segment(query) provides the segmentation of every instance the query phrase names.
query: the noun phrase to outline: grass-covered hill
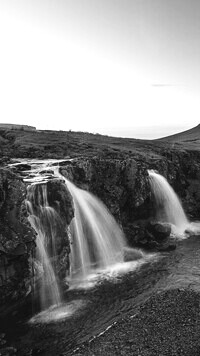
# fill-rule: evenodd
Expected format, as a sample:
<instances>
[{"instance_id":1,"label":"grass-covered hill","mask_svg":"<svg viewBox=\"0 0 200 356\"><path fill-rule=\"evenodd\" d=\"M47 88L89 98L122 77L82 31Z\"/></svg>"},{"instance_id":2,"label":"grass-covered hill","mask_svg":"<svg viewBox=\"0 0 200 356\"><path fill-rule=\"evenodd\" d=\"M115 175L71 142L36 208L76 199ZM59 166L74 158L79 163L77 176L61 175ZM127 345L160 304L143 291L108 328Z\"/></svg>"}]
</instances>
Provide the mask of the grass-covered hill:
<instances>
[{"instance_id":1,"label":"grass-covered hill","mask_svg":"<svg viewBox=\"0 0 200 356\"><path fill-rule=\"evenodd\" d=\"M177 149L180 150L193 150L198 151L200 148L200 125L190 130L158 140L141 140L129 138L112 137L108 136L83 132L63 131L52 131L42 130L30 131L11 129L13 130L8 130L0 128L0 149L1 157L5 156L15 158L23 157L44 158L61 158L82 156L86 156L90 157L96 155L113 157L124 156L132 156L145 159L147 157L156 158L161 154L163 154L163 150Z\"/></svg>"},{"instance_id":2,"label":"grass-covered hill","mask_svg":"<svg viewBox=\"0 0 200 356\"><path fill-rule=\"evenodd\" d=\"M159 141L164 141L170 143L178 143L182 145L184 145L188 148L189 146L192 150L192 146L194 149L198 148L198 145L200 148L200 123L199 125L195 127L185 131L166 137L161 138Z\"/></svg>"}]
</instances>

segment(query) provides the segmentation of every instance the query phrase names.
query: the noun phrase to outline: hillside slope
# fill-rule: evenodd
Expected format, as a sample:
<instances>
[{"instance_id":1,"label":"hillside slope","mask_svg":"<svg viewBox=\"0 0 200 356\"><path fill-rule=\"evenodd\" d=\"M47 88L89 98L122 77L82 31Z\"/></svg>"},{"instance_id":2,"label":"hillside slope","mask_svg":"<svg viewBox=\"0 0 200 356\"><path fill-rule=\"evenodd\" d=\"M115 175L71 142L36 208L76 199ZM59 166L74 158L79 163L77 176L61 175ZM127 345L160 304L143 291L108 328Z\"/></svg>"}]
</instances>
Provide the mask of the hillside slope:
<instances>
[{"instance_id":1,"label":"hillside slope","mask_svg":"<svg viewBox=\"0 0 200 356\"><path fill-rule=\"evenodd\" d=\"M197 141L200 143L200 124L195 127L185 131L172 135L158 139L158 141L178 142L189 142L191 143Z\"/></svg>"},{"instance_id":2,"label":"hillside slope","mask_svg":"<svg viewBox=\"0 0 200 356\"><path fill-rule=\"evenodd\" d=\"M10 158L55 158L55 159L72 157L87 157L100 156L112 158L132 157L143 160L150 159L157 159L165 153L174 150L179 150L184 151L189 150L196 151L200 151L200 125L194 128L181 133L155 140L143 140L128 138L113 137L97 134L93 134L85 132L61 131L57 131L37 130L33 131L13 130L7 130L0 128L0 156Z\"/></svg>"},{"instance_id":3,"label":"hillside slope","mask_svg":"<svg viewBox=\"0 0 200 356\"><path fill-rule=\"evenodd\" d=\"M4 130L0 129L0 155L15 158L55 158L78 157L82 156L87 157L96 156L96 155L113 157L124 156L132 156L132 155L140 157L148 155L156 157L159 153L160 149L164 144L146 140L139 140L128 138L113 137L97 134L93 134L85 132L61 131L57 131L37 130L32 132L16 130Z\"/></svg>"}]
</instances>

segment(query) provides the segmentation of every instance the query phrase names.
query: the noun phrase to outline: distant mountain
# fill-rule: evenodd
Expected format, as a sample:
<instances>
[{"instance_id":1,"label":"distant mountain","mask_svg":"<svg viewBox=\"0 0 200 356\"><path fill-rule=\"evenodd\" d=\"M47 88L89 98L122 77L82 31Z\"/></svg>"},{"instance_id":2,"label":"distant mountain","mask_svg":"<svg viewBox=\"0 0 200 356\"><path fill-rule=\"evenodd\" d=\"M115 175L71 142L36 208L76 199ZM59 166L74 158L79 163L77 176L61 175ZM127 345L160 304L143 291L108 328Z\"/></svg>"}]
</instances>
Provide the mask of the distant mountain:
<instances>
[{"instance_id":1,"label":"distant mountain","mask_svg":"<svg viewBox=\"0 0 200 356\"><path fill-rule=\"evenodd\" d=\"M172 143L187 143L200 144L200 124L195 127L185 131L172 135L158 139L158 141L166 141Z\"/></svg>"}]
</instances>

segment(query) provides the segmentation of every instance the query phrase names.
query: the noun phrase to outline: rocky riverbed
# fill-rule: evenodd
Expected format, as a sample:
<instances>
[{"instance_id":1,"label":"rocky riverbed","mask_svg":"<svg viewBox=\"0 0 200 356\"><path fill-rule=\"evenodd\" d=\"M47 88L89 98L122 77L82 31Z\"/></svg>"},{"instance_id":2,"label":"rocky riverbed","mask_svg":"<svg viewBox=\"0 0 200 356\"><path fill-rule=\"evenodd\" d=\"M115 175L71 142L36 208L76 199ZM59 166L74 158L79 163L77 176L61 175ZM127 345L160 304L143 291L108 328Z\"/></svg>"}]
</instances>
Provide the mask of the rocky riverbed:
<instances>
[{"instance_id":1,"label":"rocky riverbed","mask_svg":"<svg viewBox=\"0 0 200 356\"><path fill-rule=\"evenodd\" d=\"M178 243L177 249L169 254L157 254L149 257L145 264L133 265L125 270L102 276L88 288L71 289L66 292L64 307L54 313L55 318L51 319L50 311L36 318L34 322L30 323L31 314L29 306L19 308L18 312L3 319L0 324L0 331L5 331L7 343L1 347L9 346L18 350L17 355L24 356L33 355L52 356L56 354L60 356L77 355L85 356L98 355L140 355L145 356L170 355L185 355L194 356L198 355L200 345L199 341L200 303L200 281L199 277L200 259L200 240L198 236Z\"/></svg>"},{"instance_id":2,"label":"rocky riverbed","mask_svg":"<svg viewBox=\"0 0 200 356\"><path fill-rule=\"evenodd\" d=\"M145 303L140 306L136 312L132 315L122 319L103 334L99 336L89 343L86 343L73 353L75 356L99 356L104 355L108 356L119 355L123 356L127 355L142 356L175 356L179 355L184 356L199 356L200 352L200 340L199 336L200 330L200 292L189 289L174 289L160 292L148 299Z\"/></svg>"}]
</instances>

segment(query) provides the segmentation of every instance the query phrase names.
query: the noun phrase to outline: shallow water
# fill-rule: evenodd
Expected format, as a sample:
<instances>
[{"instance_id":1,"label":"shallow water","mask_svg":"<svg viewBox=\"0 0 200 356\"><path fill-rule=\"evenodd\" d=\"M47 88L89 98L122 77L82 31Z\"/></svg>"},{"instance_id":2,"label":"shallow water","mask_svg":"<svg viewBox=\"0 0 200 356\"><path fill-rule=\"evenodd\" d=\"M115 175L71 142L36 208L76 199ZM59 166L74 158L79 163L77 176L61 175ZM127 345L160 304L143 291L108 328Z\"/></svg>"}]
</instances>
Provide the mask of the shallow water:
<instances>
[{"instance_id":1,"label":"shallow water","mask_svg":"<svg viewBox=\"0 0 200 356\"><path fill-rule=\"evenodd\" d=\"M75 285L65 293L65 301L63 305L57 308L52 308L49 310L33 317L31 314L29 305L26 311L22 308L16 315L12 316L1 322L1 328L7 333L9 343L16 347L19 351L20 356L27 355L29 350L32 350L32 355L71 355L76 348L84 341L89 340L103 332L111 325L124 316L128 314L133 315L138 305L143 302L157 290L178 287L190 287L200 290L200 237L196 236L189 239L179 242L177 249L169 254L158 254L151 256L145 261L137 263L127 263L112 269L112 270L93 275L81 285L77 281L77 285Z\"/></svg>"}]
</instances>

